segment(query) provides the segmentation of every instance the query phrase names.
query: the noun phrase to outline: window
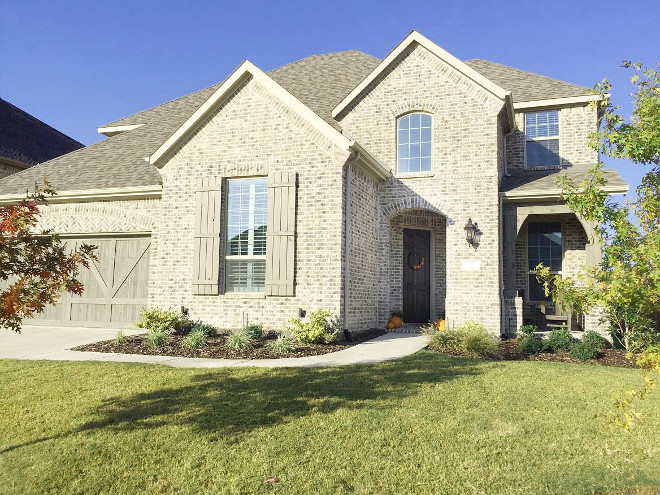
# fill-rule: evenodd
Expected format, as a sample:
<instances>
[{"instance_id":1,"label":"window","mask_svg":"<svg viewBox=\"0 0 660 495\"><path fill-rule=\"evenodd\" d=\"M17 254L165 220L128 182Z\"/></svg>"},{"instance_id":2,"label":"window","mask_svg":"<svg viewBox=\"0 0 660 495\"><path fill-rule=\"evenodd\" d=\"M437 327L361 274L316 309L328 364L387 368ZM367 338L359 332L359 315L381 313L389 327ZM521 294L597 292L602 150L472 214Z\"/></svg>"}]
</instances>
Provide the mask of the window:
<instances>
[{"instance_id":1,"label":"window","mask_svg":"<svg viewBox=\"0 0 660 495\"><path fill-rule=\"evenodd\" d=\"M561 222L547 222L545 223L530 223L528 226L528 265L530 272L540 263L550 268L550 272L554 274L560 274L562 270L562 262L563 252L561 226ZM536 275L529 273L529 299L533 301L543 301L551 299L545 295L542 284L537 281Z\"/></svg>"},{"instance_id":2,"label":"window","mask_svg":"<svg viewBox=\"0 0 660 495\"><path fill-rule=\"evenodd\" d=\"M244 179L231 179L227 181L227 220L226 224L225 279L227 292L263 292L265 285L266 242L267 208L267 191L268 183L267 178L248 178Z\"/></svg>"},{"instance_id":3,"label":"window","mask_svg":"<svg viewBox=\"0 0 660 495\"><path fill-rule=\"evenodd\" d=\"M526 151L526 163L528 167L543 166L556 166L560 165L559 147L559 122L557 110L529 113L525 115Z\"/></svg>"},{"instance_id":4,"label":"window","mask_svg":"<svg viewBox=\"0 0 660 495\"><path fill-rule=\"evenodd\" d=\"M397 122L398 173L410 173L431 171L431 164L432 120L430 115L422 113L411 113L399 118Z\"/></svg>"}]
</instances>

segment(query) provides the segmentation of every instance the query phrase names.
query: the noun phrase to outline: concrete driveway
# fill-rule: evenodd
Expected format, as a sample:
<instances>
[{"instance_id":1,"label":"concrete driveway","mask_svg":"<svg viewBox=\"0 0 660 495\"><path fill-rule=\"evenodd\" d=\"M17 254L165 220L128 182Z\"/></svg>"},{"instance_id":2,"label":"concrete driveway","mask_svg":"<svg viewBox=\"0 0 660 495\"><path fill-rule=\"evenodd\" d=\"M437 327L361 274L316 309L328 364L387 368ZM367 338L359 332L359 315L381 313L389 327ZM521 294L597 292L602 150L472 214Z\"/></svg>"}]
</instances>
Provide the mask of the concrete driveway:
<instances>
[{"instance_id":1,"label":"concrete driveway","mask_svg":"<svg viewBox=\"0 0 660 495\"><path fill-rule=\"evenodd\" d=\"M20 334L5 330L0 330L0 358L39 360L95 361L118 362L135 362L168 365L174 367L198 368L241 367L316 367L374 363L401 358L414 353L426 346L426 337L417 333L391 333L337 352L322 355L291 358L253 360L241 359L213 359L131 354L88 352L70 351L71 347L114 338L118 329L99 328L33 326L25 326ZM140 329L124 330L126 336L144 332Z\"/></svg>"}]
</instances>

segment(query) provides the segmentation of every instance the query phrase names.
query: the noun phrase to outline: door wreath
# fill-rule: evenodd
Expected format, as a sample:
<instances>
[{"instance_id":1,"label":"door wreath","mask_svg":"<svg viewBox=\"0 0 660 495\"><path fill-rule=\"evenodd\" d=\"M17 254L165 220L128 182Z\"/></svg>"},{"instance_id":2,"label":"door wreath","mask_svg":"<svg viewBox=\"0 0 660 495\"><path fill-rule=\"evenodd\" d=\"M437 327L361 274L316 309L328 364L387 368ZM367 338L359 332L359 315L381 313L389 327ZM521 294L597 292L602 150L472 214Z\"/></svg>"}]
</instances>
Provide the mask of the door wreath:
<instances>
[{"instance_id":1,"label":"door wreath","mask_svg":"<svg viewBox=\"0 0 660 495\"><path fill-rule=\"evenodd\" d=\"M408 256L408 261L407 259L408 266L414 270L420 270L424 266L425 262L425 257L422 257L418 251L414 250Z\"/></svg>"}]
</instances>

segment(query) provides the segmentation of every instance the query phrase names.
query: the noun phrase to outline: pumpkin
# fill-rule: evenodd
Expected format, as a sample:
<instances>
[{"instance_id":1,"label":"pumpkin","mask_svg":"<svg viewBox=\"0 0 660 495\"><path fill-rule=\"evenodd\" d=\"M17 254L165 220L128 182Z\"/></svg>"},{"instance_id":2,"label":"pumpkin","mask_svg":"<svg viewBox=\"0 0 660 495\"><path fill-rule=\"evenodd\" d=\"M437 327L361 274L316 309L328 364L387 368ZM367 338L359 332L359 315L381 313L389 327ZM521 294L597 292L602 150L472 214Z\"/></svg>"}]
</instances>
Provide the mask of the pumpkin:
<instances>
[{"instance_id":1,"label":"pumpkin","mask_svg":"<svg viewBox=\"0 0 660 495\"><path fill-rule=\"evenodd\" d=\"M446 323L444 319L437 319L434 323L434 324L436 328L439 332L443 332L444 331L446 327Z\"/></svg>"},{"instance_id":2,"label":"pumpkin","mask_svg":"<svg viewBox=\"0 0 660 495\"><path fill-rule=\"evenodd\" d=\"M389 320L386 327L388 329L394 329L399 328L402 326L403 322L402 318L397 316L392 316Z\"/></svg>"}]
</instances>

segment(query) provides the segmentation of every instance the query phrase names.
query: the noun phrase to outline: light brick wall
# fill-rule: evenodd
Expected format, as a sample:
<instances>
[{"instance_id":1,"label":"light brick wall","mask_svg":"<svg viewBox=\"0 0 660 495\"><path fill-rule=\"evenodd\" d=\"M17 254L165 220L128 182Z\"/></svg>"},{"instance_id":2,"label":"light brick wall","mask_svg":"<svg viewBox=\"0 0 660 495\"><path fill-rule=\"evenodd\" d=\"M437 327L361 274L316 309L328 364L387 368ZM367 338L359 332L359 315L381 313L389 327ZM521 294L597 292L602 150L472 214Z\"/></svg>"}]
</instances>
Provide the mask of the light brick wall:
<instances>
[{"instance_id":1,"label":"light brick wall","mask_svg":"<svg viewBox=\"0 0 660 495\"><path fill-rule=\"evenodd\" d=\"M379 186L382 213L379 228L381 233L378 295L379 323L383 324L391 309L400 309L398 300L392 300L402 282L397 275L390 277L396 254L390 248L391 228L389 219L405 210L424 208L446 216L446 313L450 324L459 325L467 319L482 321L492 332L499 333L500 312L498 182L498 119L503 103L466 78L422 47L414 46L403 54L395 65L375 82L373 89L352 105L345 115L339 117L346 134L357 141L381 160L396 171L396 118L404 113L417 110L433 114L433 167L431 175L413 178L394 177ZM464 228L469 217L478 222L483 232L479 248L475 250L466 243ZM475 272L463 270L463 261L478 261L481 268Z\"/></svg>"},{"instance_id":2,"label":"light brick wall","mask_svg":"<svg viewBox=\"0 0 660 495\"><path fill-rule=\"evenodd\" d=\"M334 148L333 144L255 81L250 80L235 91L179 148L162 168L163 182L162 215L153 235L157 249L152 258L150 278L150 304L159 307L189 307L191 318L199 318L225 329L236 329L247 321L263 323L267 329L282 330L289 317L297 316L299 307L309 312L321 308L329 309L336 317L341 315L342 199L342 169L349 153ZM223 294L216 296L192 295L193 247L193 232L195 213L195 193L198 180L205 176L235 177L265 175L273 171L294 171L298 173L296 237L295 297L266 297L261 295Z\"/></svg>"},{"instance_id":3,"label":"light brick wall","mask_svg":"<svg viewBox=\"0 0 660 495\"><path fill-rule=\"evenodd\" d=\"M68 234L105 233L151 232L158 220L160 203L160 199L144 199L140 200L94 201L52 204L40 208L40 217L37 229L50 229L57 233Z\"/></svg>"},{"instance_id":4,"label":"light brick wall","mask_svg":"<svg viewBox=\"0 0 660 495\"><path fill-rule=\"evenodd\" d=\"M589 133L597 129L597 116L596 109L588 105L559 108L560 134L560 155L564 168L576 164L594 164L598 162L598 153L590 148L587 143ZM525 112L515 112L515 119L518 130L508 137L506 142L507 156L507 169L525 168ZM536 111L530 108L530 112Z\"/></svg>"}]
</instances>

